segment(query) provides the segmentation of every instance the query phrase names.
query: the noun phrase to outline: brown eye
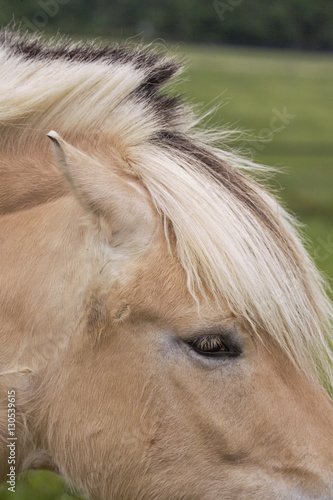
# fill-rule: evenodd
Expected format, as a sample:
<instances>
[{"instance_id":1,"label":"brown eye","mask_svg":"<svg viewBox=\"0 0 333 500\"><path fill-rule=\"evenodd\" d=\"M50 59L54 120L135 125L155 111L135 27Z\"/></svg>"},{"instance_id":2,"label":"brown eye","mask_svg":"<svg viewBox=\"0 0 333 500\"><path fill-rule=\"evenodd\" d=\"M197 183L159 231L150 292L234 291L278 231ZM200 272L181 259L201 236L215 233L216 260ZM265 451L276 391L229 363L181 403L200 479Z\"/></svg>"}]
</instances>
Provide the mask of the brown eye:
<instances>
[{"instance_id":1,"label":"brown eye","mask_svg":"<svg viewBox=\"0 0 333 500\"><path fill-rule=\"evenodd\" d=\"M188 342L191 347L199 354L206 356L217 357L236 356L240 354L240 350L236 347L228 344L222 335L204 335L196 338Z\"/></svg>"}]
</instances>

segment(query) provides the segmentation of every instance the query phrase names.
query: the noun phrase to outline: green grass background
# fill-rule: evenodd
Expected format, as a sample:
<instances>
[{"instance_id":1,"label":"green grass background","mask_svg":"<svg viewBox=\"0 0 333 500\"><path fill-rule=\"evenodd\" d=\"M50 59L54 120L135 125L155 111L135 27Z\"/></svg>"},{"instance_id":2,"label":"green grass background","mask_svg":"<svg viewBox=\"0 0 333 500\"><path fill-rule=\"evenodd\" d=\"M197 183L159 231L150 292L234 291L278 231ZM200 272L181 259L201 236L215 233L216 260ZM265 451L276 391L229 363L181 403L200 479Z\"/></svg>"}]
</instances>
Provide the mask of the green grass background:
<instances>
[{"instance_id":1,"label":"green grass background","mask_svg":"<svg viewBox=\"0 0 333 500\"><path fill-rule=\"evenodd\" d=\"M252 143L252 151L255 161L284 169L270 184L280 190L279 195L283 202L305 226L303 230L309 242L308 246L319 267L332 280L333 274L333 140L333 62L329 55L296 53L235 48L186 46L182 44L176 48L177 54L186 56L188 63L188 68L178 87L189 102L203 105L204 109L223 103L210 119L210 124L250 130L256 137L269 126L275 110L282 112L283 108L295 116L283 130L273 132L269 141ZM32 472L18 480L16 494L7 491L6 485L0 487L0 500L70 500L74 498L61 479L49 472ZM251 142L246 145L251 149Z\"/></svg>"}]
</instances>

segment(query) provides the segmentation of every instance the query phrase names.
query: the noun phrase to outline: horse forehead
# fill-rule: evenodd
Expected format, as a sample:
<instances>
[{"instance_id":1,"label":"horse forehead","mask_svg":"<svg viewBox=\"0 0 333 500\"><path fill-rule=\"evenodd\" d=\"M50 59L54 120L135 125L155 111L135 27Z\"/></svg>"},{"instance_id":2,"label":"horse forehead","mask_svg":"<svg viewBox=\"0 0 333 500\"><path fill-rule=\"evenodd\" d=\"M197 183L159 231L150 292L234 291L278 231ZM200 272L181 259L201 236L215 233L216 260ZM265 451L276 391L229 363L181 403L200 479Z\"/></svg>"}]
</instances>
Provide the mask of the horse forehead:
<instances>
[{"instance_id":1,"label":"horse forehead","mask_svg":"<svg viewBox=\"0 0 333 500\"><path fill-rule=\"evenodd\" d=\"M163 234L158 234L150 249L140 258L130 264L123 274L124 280L112 285L112 303L111 294L107 292L112 318L124 320L136 314L142 318L146 318L158 320L163 319L164 325L168 324L172 327L187 329L196 324L215 324L222 320L233 316L226 303L217 304L213 301L202 300L198 309L198 297L194 297L189 291L186 272L177 258L176 248L169 249Z\"/></svg>"},{"instance_id":2,"label":"horse forehead","mask_svg":"<svg viewBox=\"0 0 333 500\"><path fill-rule=\"evenodd\" d=\"M194 301L188 290L186 283L186 276L184 270L175 256L170 254L166 246L160 240L157 244L155 243L144 256L129 264L125 271L123 280L117 284L118 309L121 309L121 304L128 303L129 307L149 311L159 311L165 315L168 310L175 309L176 305L192 310ZM113 286L112 293L114 299L115 296L115 290Z\"/></svg>"}]
</instances>

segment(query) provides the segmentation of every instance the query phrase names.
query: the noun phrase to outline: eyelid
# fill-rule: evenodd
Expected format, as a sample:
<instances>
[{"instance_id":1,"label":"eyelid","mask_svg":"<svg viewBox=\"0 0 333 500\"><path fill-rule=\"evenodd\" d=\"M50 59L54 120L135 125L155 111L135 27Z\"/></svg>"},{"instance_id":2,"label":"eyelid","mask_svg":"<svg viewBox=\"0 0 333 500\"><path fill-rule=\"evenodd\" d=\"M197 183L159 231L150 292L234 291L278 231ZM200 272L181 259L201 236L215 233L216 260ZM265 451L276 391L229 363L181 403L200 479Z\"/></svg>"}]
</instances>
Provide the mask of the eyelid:
<instances>
[{"instance_id":1,"label":"eyelid","mask_svg":"<svg viewBox=\"0 0 333 500\"><path fill-rule=\"evenodd\" d=\"M198 355L210 358L225 358L238 357L241 353L242 352L234 351L220 351L212 352L200 351L196 349L192 346L192 348Z\"/></svg>"},{"instance_id":2,"label":"eyelid","mask_svg":"<svg viewBox=\"0 0 333 500\"><path fill-rule=\"evenodd\" d=\"M184 340L188 346L189 346L198 354L202 356L211 357L217 357L221 358L226 357L234 357L239 356L242 352L242 343L239 338L234 328L229 328L221 330L223 329L216 330L209 332L206 331L199 334L194 335L191 337ZM219 351L215 352L211 351L202 351L196 348L195 343L207 337L217 337L221 338L221 341L225 346L227 350L225 351Z\"/></svg>"},{"instance_id":3,"label":"eyelid","mask_svg":"<svg viewBox=\"0 0 333 500\"><path fill-rule=\"evenodd\" d=\"M199 348L197 348L195 344L200 340L200 336L199 338L189 341L188 343L194 350L200 354L214 356L219 356L217 355L224 356L230 356L237 355L241 353L241 350L239 346L235 345L231 345L226 342L222 341L223 344L226 348L226 350L214 351L206 351L202 350Z\"/></svg>"},{"instance_id":4,"label":"eyelid","mask_svg":"<svg viewBox=\"0 0 333 500\"><path fill-rule=\"evenodd\" d=\"M185 342L189 342L204 337L216 337L218 336L222 338L227 342L238 344L239 342L239 334L234 324L230 325L216 326L206 328L202 328L198 330L189 332L182 337Z\"/></svg>"}]
</instances>

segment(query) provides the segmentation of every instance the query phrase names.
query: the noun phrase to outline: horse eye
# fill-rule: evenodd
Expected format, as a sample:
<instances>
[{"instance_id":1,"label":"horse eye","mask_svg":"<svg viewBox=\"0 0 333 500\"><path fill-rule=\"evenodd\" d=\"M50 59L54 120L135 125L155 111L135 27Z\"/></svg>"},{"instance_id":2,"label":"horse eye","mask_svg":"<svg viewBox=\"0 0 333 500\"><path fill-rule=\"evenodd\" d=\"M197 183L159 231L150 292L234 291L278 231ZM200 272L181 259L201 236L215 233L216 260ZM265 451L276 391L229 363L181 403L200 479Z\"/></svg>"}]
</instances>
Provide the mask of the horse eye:
<instances>
[{"instance_id":1,"label":"horse eye","mask_svg":"<svg viewBox=\"0 0 333 500\"><path fill-rule=\"evenodd\" d=\"M204 335L187 342L197 353L203 355L203 356L216 357L238 356L240 353L240 349L234 346L230 345L226 341L222 335Z\"/></svg>"}]
</instances>

